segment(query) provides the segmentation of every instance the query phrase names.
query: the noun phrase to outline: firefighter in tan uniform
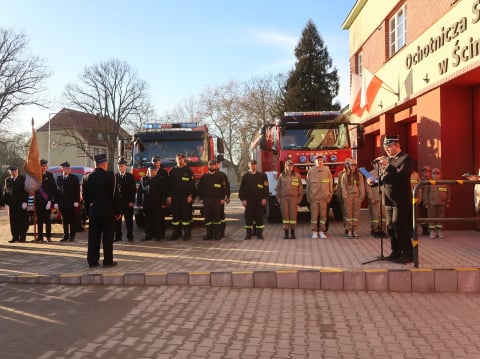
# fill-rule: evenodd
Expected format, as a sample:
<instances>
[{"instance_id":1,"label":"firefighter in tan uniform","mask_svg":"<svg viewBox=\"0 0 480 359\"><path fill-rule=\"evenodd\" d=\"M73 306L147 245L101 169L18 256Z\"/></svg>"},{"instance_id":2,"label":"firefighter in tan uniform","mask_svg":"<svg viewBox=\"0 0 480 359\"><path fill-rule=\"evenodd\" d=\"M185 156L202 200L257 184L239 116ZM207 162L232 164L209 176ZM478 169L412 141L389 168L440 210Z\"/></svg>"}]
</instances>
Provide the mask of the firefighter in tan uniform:
<instances>
[{"instance_id":1,"label":"firefighter in tan uniform","mask_svg":"<svg viewBox=\"0 0 480 359\"><path fill-rule=\"evenodd\" d=\"M446 209L450 207L451 199L451 191L449 186L445 184L432 184L424 187L422 195L423 196L422 200L427 211L429 218L444 218ZM429 222L430 238L434 239L438 236L441 239L445 238L443 232L443 226L442 222ZM432 168L432 180L441 180L441 172L439 168Z\"/></svg>"},{"instance_id":2,"label":"firefighter in tan uniform","mask_svg":"<svg viewBox=\"0 0 480 359\"><path fill-rule=\"evenodd\" d=\"M290 159L285 162L285 170L279 175L276 191L277 195L276 196L280 205L283 221L284 239L295 239L296 237L295 232L297 220L297 211L298 205L302 199L304 192L300 175L294 171L293 163Z\"/></svg>"},{"instance_id":3,"label":"firefighter in tan uniform","mask_svg":"<svg viewBox=\"0 0 480 359\"><path fill-rule=\"evenodd\" d=\"M347 160L349 161L345 161L345 173L341 179L340 188L344 202L345 216L345 227L348 238L359 238L358 230L359 226L360 210L361 204L365 196L365 182L362 174L357 170L357 162L352 159Z\"/></svg>"},{"instance_id":4,"label":"firefighter in tan uniform","mask_svg":"<svg viewBox=\"0 0 480 359\"><path fill-rule=\"evenodd\" d=\"M315 160L315 166L308 171L306 179L307 182L306 191L307 200L310 204L311 219L312 239L320 238L323 239L327 238L326 233L325 235L326 227L328 205L333 195L333 179L329 168L323 165L323 155L318 155ZM318 218L320 218L320 223L318 223Z\"/></svg>"}]
</instances>

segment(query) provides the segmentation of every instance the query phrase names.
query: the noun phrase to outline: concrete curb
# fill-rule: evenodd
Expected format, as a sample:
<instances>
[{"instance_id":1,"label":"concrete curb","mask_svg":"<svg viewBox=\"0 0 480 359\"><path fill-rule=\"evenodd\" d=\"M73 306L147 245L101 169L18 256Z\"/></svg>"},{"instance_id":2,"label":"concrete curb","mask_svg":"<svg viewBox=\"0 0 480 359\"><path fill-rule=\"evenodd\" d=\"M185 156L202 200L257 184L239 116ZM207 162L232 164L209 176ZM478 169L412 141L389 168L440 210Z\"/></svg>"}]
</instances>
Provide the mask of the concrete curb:
<instances>
[{"instance_id":1,"label":"concrete curb","mask_svg":"<svg viewBox=\"0 0 480 359\"><path fill-rule=\"evenodd\" d=\"M412 268L408 269L348 270L289 270L267 271L223 272L171 272L121 273L86 273L82 274L72 273L45 275L40 274L18 275L0 275L0 283L25 284L99 285L123 285L134 286L149 285L153 286L174 285L208 286L215 287L299 289L342 291L380 291L428 293L435 292L442 293L449 292L472 293L480 293L480 268L469 267L467 268L435 269L420 269Z\"/></svg>"}]
</instances>

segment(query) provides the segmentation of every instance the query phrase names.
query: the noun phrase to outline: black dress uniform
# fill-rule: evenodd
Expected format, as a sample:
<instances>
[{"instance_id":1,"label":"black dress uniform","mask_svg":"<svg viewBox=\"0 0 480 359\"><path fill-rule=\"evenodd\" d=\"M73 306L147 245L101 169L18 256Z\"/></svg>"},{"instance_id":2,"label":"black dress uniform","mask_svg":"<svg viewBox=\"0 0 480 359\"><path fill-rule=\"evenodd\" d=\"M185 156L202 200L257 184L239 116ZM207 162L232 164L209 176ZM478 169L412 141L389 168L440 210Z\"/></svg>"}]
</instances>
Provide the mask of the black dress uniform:
<instances>
[{"instance_id":1,"label":"black dress uniform","mask_svg":"<svg viewBox=\"0 0 480 359\"><path fill-rule=\"evenodd\" d=\"M391 240L391 246L392 252L387 258L394 261L408 262L413 261L413 250L408 223L408 212L412 202L412 196L410 179L413 168L413 160L408 154L400 150L397 154L388 157L388 165L383 168L380 179L380 184L383 185L383 200L385 205L386 213L387 230ZM384 147L398 141L398 136L385 136L384 141Z\"/></svg>"},{"instance_id":2,"label":"black dress uniform","mask_svg":"<svg viewBox=\"0 0 480 359\"><path fill-rule=\"evenodd\" d=\"M198 184L198 196L203 201L206 226L207 233L203 240L215 239L220 241L221 237L222 208L227 193L225 176L215 171L216 161L209 161L209 172L202 176Z\"/></svg>"},{"instance_id":3,"label":"black dress uniform","mask_svg":"<svg viewBox=\"0 0 480 359\"><path fill-rule=\"evenodd\" d=\"M264 173L256 172L255 173L249 172L244 174L242 178L239 190L239 197L242 202L246 201L247 203L245 207L245 221L246 235L245 239L250 239L252 235L253 223L255 222L257 239L263 239L264 217L264 205L262 205L262 200L266 200L268 197L268 183L267 178ZM256 162L252 162L252 164L256 164Z\"/></svg>"},{"instance_id":4,"label":"black dress uniform","mask_svg":"<svg viewBox=\"0 0 480 359\"><path fill-rule=\"evenodd\" d=\"M74 204L80 202L80 184L77 176L70 173L67 176L61 175L57 178L58 202L59 207L62 217L64 235L62 241L66 241L68 240L73 241L75 238L75 220L76 210L80 207L75 207ZM60 166L70 167L67 161Z\"/></svg>"},{"instance_id":5,"label":"black dress uniform","mask_svg":"<svg viewBox=\"0 0 480 359\"><path fill-rule=\"evenodd\" d=\"M120 213L118 202L118 196L117 187L115 183L115 176L113 172L107 171L99 165L107 162L107 155L95 155L96 169L83 177L83 196L89 219L88 242L88 249L87 260L90 267L94 267L99 265L100 251L100 244L103 243L103 266L109 266L118 264L113 261L113 244L114 234L115 216Z\"/></svg>"},{"instance_id":6,"label":"black dress uniform","mask_svg":"<svg viewBox=\"0 0 480 359\"><path fill-rule=\"evenodd\" d=\"M195 197L196 193L193 170L186 166L175 166L170 170L167 185L167 196L171 197L172 225L172 235L170 240L175 240L181 236L182 228L184 233L184 240L189 240L191 236L192 208L192 203L188 203L188 198L191 197L192 201Z\"/></svg>"},{"instance_id":7,"label":"black dress uniform","mask_svg":"<svg viewBox=\"0 0 480 359\"><path fill-rule=\"evenodd\" d=\"M43 241L44 232L42 231L45 223L45 232L47 241L50 242L51 240L51 207L56 199L57 195L57 188L53 174L47 171L42 173L42 182L41 186L37 191L35 195L35 201L36 211L38 230L38 234L37 241ZM44 159L40 162L43 164Z\"/></svg>"},{"instance_id":8,"label":"black dress uniform","mask_svg":"<svg viewBox=\"0 0 480 359\"><path fill-rule=\"evenodd\" d=\"M115 228L115 241L122 241L122 215L124 219L127 232L127 241L132 242L134 237L133 232L133 206L129 205L135 203L136 187L134 176L130 173L126 172L124 174L120 173L116 173L116 180L120 213L121 214L120 218L116 219ZM117 163L120 164L126 164L126 161L122 160Z\"/></svg>"},{"instance_id":9,"label":"black dress uniform","mask_svg":"<svg viewBox=\"0 0 480 359\"><path fill-rule=\"evenodd\" d=\"M5 182L3 195L5 204L9 206L9 215L10 227L12 238L9 242L26 242L26 234L28 223L27 205L29 194L25 190L25 178L22 174L15 177L13 176L6 178ZM12 166L8 169L12 172L18 171L17 167Z\"/></svg>"},{"instance_id":10,"label":"black dress uniform","mask_svg":"<svg viewBox=\"0 0 480 359\"><path fill-rule=\"evenodd\" d=\"M139 192L137 198L137 205L142 206L145 219L145 231L146 237L142 240L150 240L155 239L159 240L165 236L165 219L166 197L166 186L168 174L164 169L151 168L150 173L152 174L141 178Z\"/></svg>"}]
</instances>

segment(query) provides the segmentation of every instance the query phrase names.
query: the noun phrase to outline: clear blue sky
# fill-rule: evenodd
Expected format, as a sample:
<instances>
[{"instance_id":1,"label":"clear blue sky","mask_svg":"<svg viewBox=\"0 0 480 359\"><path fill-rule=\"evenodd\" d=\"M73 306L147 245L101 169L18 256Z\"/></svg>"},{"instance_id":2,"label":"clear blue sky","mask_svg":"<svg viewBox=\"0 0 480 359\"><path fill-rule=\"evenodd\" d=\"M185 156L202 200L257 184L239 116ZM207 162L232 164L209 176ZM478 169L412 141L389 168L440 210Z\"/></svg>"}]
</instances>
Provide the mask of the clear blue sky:
<instances>
[{"instance_id":1,"label":"clear blue sky","mask_svg":"<svg viewBox=\"0 0 480 359\"><path fill-rule=\"evenodd\" d=\"M46 84L48 88L47 98L51 101L51 110L25 109L19 116L22 126L28 130L30 118L34 116L36 128L48 121L48 114L59 110L66 105L62 100L62 93L66 84L75 83L84 68L114 58L128 62L149 85L149 91L156 113L160 115L182 103L189 97L198 95L207 86L216 86L232 80L247 81L253 77L287 72L293 68L295 62L294 49L308 20L312 19L324 41L340 76L340 101L343 107L349 102L349 63L348 32L340 28L356 0L302 0L290 1L268 0L170 0L84 0L80 1L62 0L0 0L0 27L23 32L28 36L30 52L46 60L53 73Z\"/></svg>"}]
</instances>

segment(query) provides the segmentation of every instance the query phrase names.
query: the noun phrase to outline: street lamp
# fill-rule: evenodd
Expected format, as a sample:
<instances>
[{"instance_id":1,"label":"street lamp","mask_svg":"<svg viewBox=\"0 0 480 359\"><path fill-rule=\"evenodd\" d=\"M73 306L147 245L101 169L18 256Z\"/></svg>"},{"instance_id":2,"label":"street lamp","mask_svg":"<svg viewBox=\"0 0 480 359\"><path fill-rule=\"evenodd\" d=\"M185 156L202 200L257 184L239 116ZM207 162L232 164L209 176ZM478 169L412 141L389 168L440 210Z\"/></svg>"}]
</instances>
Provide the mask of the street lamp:
<instances>
[{"instance_id":1,"label":"street lamp","mask_svg":"<svg viewBox=\"0 0 480 359\"><path fill-rule=\"evenodd\" d=\"M48 130L48 162L50 166L51 164L50 165L51 156L51 126L50 122L51 122L52 115L56 115L56 113L49 113Z\"/></svg>"}]
</instances>

